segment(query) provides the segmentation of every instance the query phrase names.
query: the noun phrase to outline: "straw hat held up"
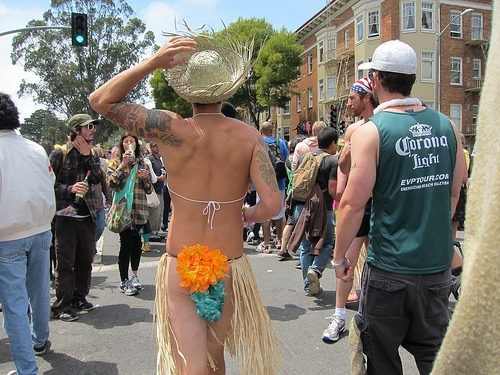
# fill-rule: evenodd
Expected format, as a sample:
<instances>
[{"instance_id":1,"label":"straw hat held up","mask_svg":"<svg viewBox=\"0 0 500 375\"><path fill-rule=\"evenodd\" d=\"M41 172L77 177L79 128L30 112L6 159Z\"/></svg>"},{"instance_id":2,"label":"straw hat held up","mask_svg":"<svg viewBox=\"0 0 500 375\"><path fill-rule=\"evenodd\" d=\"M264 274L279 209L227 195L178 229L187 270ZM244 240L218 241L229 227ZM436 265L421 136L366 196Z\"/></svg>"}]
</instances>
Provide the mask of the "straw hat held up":
<instances>
[{"instance_id":1,"label":"straw hat held up","mask_svg":"<svg viewBox=\"0 0 500 375\"><path fill-rule=\"evenodd\" d=\"M191 103L204 104L217 103L225 100L232 96L240 86L244 83L253 64L251 60L253 48L253 40L249 43L241 43L235 40L226 32L221 35L213 35L199 34L185 25L189 31L182 33L164 33L165 36L180 36L192 38L197 42L196 51L192 53L179 54L179 57L190 56L189 60L185 63L166 71L166 78L170 85L178 95Z\"/></svg>"}]
</instances>

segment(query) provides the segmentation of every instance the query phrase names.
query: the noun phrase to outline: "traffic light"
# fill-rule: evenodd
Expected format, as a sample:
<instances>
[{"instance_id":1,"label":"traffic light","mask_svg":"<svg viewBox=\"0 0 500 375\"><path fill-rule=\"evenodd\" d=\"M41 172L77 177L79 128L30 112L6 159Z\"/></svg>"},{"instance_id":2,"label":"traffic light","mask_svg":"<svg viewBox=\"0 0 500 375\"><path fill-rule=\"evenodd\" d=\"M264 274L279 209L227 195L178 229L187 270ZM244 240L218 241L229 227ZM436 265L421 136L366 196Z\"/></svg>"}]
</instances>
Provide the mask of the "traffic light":
<instances>
[{"instance_id":1,"label":"traffic light","mask_svg":"<svg viewBox=\"0 0 500 375\"><path fill-rule=\"evenodd\" d=\"M72 18L71 22L72 30L72 46L88 46L88 37L87 18L87 14L79 13L72 13Z\"/></svg>"},{"instance_id":2,"label":"traffic light","mask_svg":"<svg viewBox=\"0 0 500 375\"><path fill-rule=\"evenodd\" d=\"M346 130L345 122L343 119L339 121L338 128L338 133L339 135L343 135L344 134Z\"/></svg>"},{"instance_id":3,"label":"traffic light","mask_svg":"<svg viewBox=\"0 0 500 375\"><path fill-rule=\"evenodd\" d=\"M335 105L336 104L332 104L330 108L330 126L336 128L337 126L337 109Z\"/></svg>"}]
</instances>

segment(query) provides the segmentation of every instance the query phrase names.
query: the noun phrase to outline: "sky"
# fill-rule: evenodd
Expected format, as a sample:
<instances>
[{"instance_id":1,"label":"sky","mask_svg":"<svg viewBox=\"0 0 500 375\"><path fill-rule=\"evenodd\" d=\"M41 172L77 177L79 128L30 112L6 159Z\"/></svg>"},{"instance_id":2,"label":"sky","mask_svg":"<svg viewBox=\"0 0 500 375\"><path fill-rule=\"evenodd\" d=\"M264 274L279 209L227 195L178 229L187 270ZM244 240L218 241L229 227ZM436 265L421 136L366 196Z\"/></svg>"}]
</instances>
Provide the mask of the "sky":
<instances>
[{"instance_id":1,"label":"sky","mask_svg":"<svg viewBox=\"0 0 500 375\"><path fill-rule=\"evenodd\" d=\"M223 27L223 23L227 25L240 17L247 18L265 18L277 31L284 27L291 32L295 31L317 13L327 4L328 0L308 0L307 2L296 0L181 0L175 1L141 0L127 0L138 18L145 22L147 30L155 32L155 42L160 45L168 40L161 35L161 31L175 31L174 20L179 24L184 19L193 30L206 25L217 31ZM10 95L19 109L21 122L36 110L44 107L34 103L30 97L18 98L17 93L20 84L23 78L30 82L36 82L37 77L31 73L25 72L20 64L13 65L10 56L12 52L12 38L15 34L0 36L0 90ZM50 9L51 0L0 0L0 33L25 27L30 20L41 19L44 12Z\"/></svg>"}]
</instances>

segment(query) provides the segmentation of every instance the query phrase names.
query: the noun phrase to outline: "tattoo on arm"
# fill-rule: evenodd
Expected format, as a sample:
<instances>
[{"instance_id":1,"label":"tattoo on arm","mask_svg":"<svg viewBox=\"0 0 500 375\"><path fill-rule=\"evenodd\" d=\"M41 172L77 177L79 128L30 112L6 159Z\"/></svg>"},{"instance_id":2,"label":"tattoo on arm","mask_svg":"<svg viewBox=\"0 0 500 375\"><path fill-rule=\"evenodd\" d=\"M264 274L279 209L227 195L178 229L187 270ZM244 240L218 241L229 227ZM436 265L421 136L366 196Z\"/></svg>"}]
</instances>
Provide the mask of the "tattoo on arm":
<instances>
[{"instance_id":1,"label":"tattoo on arm","mask_svg":"<svg viewBox=\"0 0 500 375\"><path fill-rule=\"evenodd\" d=\"M356 164L358 163L353 163L351 167L351 170L356 169L358 169L362 167Z\"/></svg>"},{"instance_id":2,"label":"tattoo on arm","mask_svg":"<svg viewBox=\"0 0 500 375\"><path fill-rule=\"evenodd\" d=\"M273 191L277 191L278 188L275 171L270 162L267 151L267 145L263 145L266 146L265 150L259 140L258 148L256 154L257 159L260 164L259 169L261 172L261 177L265 182Z\"/></svg>"},{"instance_id":3,"label":"tattoo on arm","mask_svg":"<svg viewBox=\"0 0 500 375\"><path fill-rule=\"evenodd\" d=\"M132 104L119 103L112 107L105 117L118 126L122 128L126 131L139 137L149 139L159 139L164 144L174 147L180 147L184 142L184 140L171 133L172 126L171 122L172 118L169 114L164 111L153 109L147 109L140 105Z\"/></svg>"}]
</instances>

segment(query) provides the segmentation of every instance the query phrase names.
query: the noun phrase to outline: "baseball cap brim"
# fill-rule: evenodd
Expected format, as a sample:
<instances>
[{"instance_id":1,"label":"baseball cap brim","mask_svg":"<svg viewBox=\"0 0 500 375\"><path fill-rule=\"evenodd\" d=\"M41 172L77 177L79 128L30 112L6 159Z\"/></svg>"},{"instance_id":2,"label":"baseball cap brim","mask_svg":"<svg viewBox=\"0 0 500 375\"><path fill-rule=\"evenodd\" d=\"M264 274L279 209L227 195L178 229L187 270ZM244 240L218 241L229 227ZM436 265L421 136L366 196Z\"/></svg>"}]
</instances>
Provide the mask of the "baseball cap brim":
<instances>
[{"instance_id":1,"label":"baseball cap brim","mask_svg":"<svg viewBox=\"0 0 500 375\"><path fill-rule=\"evenodd\" d=\"M367 62L360 64L358 67L359 70L368 70L373 68L373 66L372 62Z\"/></svg>"}]
</instances>

